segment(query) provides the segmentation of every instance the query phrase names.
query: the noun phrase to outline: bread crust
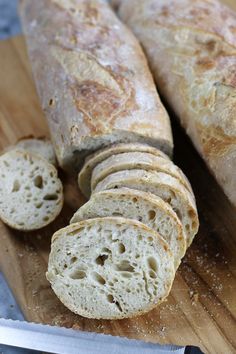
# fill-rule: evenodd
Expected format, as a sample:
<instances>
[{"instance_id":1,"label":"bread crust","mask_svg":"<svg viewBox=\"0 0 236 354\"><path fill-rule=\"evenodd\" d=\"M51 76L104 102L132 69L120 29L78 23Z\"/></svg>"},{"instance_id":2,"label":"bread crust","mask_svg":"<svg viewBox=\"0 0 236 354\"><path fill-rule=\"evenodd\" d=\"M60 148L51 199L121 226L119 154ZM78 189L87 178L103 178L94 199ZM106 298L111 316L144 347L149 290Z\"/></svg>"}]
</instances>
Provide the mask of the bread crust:
<instances>
[{"instance_id":1,"label":"bread crust","mask_svg":"<svg viewBox=\"0 0 236 354\"><path fill-rule=\"evenodd\" d=\"M216 0L181 0L177 1L171 0L154 0L128 1L120 0L118 5L120 18L128 24L143 45L159 90L176 113L190 138L232 203L236 206L236 180L235 175L236 153L236 121L235 117L236 103L236 34L236 13Z\"/></svg>"},{"instance_id":2,"label":"bread crust","mask_svg":"<svg viewBox=\"0 0 236 354\"><path fill-rule=\"evenodd\" d=\"M48 121L55 149L60 165L65 168L74 168L81 164L84 156L104 146L117 142L145 142L161 148L167 153L171 155L173 145L169 118L159 98L143 52L138 42L131 32L122 24L105 1L99 0L43 0L39 1L21 0L20 12L23 28L26 38L35 81L42 106Z\"/></svg>"}]
</instances>

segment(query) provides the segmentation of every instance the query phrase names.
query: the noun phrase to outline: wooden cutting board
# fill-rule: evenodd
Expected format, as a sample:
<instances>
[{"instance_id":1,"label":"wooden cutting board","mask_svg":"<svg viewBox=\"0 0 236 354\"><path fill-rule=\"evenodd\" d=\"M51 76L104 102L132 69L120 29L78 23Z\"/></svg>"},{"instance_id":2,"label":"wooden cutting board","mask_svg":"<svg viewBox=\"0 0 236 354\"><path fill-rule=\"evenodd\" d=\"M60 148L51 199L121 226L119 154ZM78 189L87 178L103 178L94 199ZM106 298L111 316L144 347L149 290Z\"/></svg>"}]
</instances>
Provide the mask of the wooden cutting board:
<instances>
[{"instance_id":1,"label":"wooden cutting board","mask_svg":"<svg viewBox=\"0 0 236 354\"><path fill-rule=\"evenodd\" d=\"M39 231L28 233L14 231L0 223L0 266L27 320L75 328L141 339L152 342L199 346L205 352L221 354L236 352L236 250L236 210L232 207L179 126L173 122L173 129L175 140L175 161L184 171L191 181L197 200L201 225L199 233L185 257L176 275L172 290L166 302L146 315L129 320L109 321L102 321L87 319L74 315L61 304L52 291L45 277L51 237L56 230L67 224L74 211L85 201L77 187L75 178L65 176L61 171L65 192L65 205L61 214L53 224ZM21 137L32 134L36 136L48 135L47 126L37 98L29 67L24 41L21 36L0 43L0 149L14 143Z\"/></svg>"}]
</instances>

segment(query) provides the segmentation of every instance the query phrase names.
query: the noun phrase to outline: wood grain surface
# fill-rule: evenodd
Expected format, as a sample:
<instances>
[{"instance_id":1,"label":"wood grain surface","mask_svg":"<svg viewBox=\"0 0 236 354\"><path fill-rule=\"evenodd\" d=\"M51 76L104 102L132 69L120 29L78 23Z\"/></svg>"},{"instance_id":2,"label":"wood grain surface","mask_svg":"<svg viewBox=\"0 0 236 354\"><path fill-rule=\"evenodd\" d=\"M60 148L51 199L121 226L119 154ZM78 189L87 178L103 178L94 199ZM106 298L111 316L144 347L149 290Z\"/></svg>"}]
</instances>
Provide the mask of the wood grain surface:
<instances>
[{"instance_id":1,"label":"wood grain surface","mask_svg":"<svg viewBox=\"0 0 236 354\"><path fill-rule=\"evenodd\" d=\"M189 177L196 195L201 225L200 230L177 272L172 290L166 302L146 315L129 320L109 321L102 321L87 319L74 315L61 304L52 291L45 277L51 237L56 230L67 224L74 211L83 203L84 199L78 189L75 178L66 176L60 171L64 183L65 197L65 205L61 214L53 224L39 231L28 233L15 231L0 223L0 266L27 320L123 336L141 339L152 342L199 346L204 352L222 354L236 353L236 237L236 212L219 187L179 126L173 120L173 127L175 142L175 161ZM0 150L10 144L14 144L19 138L31 134L37 136L48 135L47 125L38 101L31 75L23 38L17 37L0 43ZM236 0L234 0L230 3L236 6Z\"/></svg>"}]
</instances>

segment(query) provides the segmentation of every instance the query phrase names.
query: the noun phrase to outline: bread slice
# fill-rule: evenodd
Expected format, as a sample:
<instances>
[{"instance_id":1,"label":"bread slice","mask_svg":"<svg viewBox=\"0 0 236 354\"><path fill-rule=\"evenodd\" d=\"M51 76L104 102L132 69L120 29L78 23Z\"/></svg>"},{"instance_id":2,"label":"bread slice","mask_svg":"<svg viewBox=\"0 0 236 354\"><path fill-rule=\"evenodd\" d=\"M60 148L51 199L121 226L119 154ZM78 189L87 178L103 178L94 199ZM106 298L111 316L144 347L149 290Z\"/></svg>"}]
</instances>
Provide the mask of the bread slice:
<instances>
[{"instance_id":1,"label":"bread slice","mask_svg":"<svg viewBox=\"0 0 236 354\"><path fill-rule=\"evenodd\" d=\"M93 170L91 180L91 189L93 190L100 181L110 174L119 171L123 170L142 169L147 171L151 170L159 172L163 172L168 174L178 179L181 184L183 184L192 194L192 189L190 184L186 177L181 170L171 160L145 152L128 152L110 156L104 160L96 166Z\"/></svg>"},{"instance_id":2,"label":"bread slice","mask_svg":"<svg viewBox=\"0 0 236 354\"><path fill-rule=\"evenodd\" d=\"M19 150L20 149L39 155L47 160L47 161L55 166L57 166L57 161L55 153L51 141L45 138L24 138L20 140L19 140L16 144L8 147L5 151L9 151L15 149Z\"/></svg>"},{"instance_id":3,"label":"bread slice","mask_svg":"<svg viewBox=\"0 0 236 354\"><path fill-rule=\"evenodd\" d=\"M47 278L50 282L53 290L64 305L77 314L90 318L105 319L117 319L135 316L147 312L165 299L169 292L174 278L174 271L173 256L166 242L155 232L142 223L124 218L114 217L110 218L98 218L87 220L72 224L56 232L53 237L49 259Z\"/></svg>"},{"instance_id":4,"label":"bread slice","mask_svg":"<svg viewBox=\"0 0 236 354\"><path fill-rule=\"evenodd\" d=\"M54 166L49 163L38 155L23 151L12 150L0 156L0 217L3 222L16 229L25 231L38 229L43 227L52 222L61 211L63 203L63 191L62 184L57 175L57 171Z\"/></svg>"},{"instance_id":5,"label":"bread slice","mask_svg":"<svg viewBox=\"0 0 236 354\"><path fill-rule=\"evenodd\" d=\"M121 216L130 219L138 220L159 233L165 240L168 244L174 256L175 269L177 269L180 263L181 259L184 255L186 250L186 244L185 235L183 231L182 225L177 216L170 206L160 198L151 193L125 188L121 188L119 189L112 189L92 194L91 199L78 210L71 219L71 223L77 222L84 220L98 217L117 216Z\"/></svg>"},{"instance_id":6,"label":"bread slice","mask_svg":"<svg viewBox=\"0 0 236 354\"><path fill-rule=\"evenodd\" d=\"M150 146L146 144L136 143L122 143L116 144L111 146L107 148L102 149L89 156L86 160L84 165L81 170L79 174L78 179L79 186L83 194L88 198L89 198L91 191L91 178L93 169L100 163L110 157L119 154L129 152L145 152L170 160L168 156L160 150Z\"/></svg>"},{"instance_id":7,"label":"bread slice","mask_svg":"<svg viewBox=\"0 0 236 354\"><path fill-rule=\"evenodd\" d=\"M104 190L125 187L152 193L158 196L171 205L171 206L178 216L183 225L187 238L187 246L189 246L198 230L199 222L194 196L175 178L165 173L140 170L128 170L124 171L119 171L108 176L97 185L94 192Z\"/></svg>"}]
</instances>

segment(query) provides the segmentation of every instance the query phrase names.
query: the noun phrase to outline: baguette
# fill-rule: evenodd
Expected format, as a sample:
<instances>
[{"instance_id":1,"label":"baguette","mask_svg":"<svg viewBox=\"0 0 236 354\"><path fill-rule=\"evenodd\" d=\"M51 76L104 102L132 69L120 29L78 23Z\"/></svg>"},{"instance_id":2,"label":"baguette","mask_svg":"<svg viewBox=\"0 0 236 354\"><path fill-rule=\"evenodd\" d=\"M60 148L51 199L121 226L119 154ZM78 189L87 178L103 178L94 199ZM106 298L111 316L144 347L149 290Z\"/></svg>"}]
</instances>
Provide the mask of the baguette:
<instances>
[{"instance_id":1,"label":"baguette","mask_svg":"<svg viewBox=\"0 0 236 354\"><path fill-rule=\"evenodd\" d=\"M94 153L87 158L79 174L78 179L79 186L84 195L88 198L91 193L91 182L92 172L97 165L102 162L106 159L112 156L123 153L130 152L146 152L165 159L169 160L169 157L160 150L145 144L135 143L119 143L121 144L116 144L100 150Z\"/></svg>"},{"instance_id":2,"label":"baguette","mask_svg":"<svg viewBox=\"0 0 236 354\"><path fill-rule=\"evenodd\" d=\"M177 179L164 173L158 172L139 170L127 170L113 173L114 174L109 175L96 186L94 192L110 189L125 187L152 193L160 197L171 206L178 216L183 225L187 240L187 247L191 244L196 233L197 233L199 224L194 195L181 185Z\"/></svg>"},{"instance_id":3,"label":"baguette","mask_svg":"<svg viewBox=\"0 0 236 354\"><path fill-rule=\"evenodd\" d=\"M29 56L36 85L40 100L48 121L55 150L60 166L70 169L77 170L82 163L84 156L104 146L119 142L144 142L159 148L168 154L172 153L173 144L169 117L161 102L147 64L146 59L138 42L131 32L120 22L106 1L98 0L42 0L38 1L22 0L20 4L20 14L24 33L26 38Z\"/></svg>"},{"instance_id":4,"label":"baguette","mask_svg":"<svg viewBox=\"0 0 236 354\"><path fill-rule=\"evenodd\" d=\"M75 313L89 318L106 319L117 319L135 316L147 312L165 299L169 292L174 278L173 256L164 240L156 232L139 222L123 218L96 218L72 224L56 232L52 239L51 252L49 258L48 271L46 275L55 293L65 306Z\"/></svg>"},{"instance_id":5,"label":"baguette","mask_svg":"<svg viewBox=\"0 0 236 354\"><path fill-rule=\"evenodd\" d=\"M170 206L160 198L152 194L132 189L124 188L118 188L99 192L93 194L88 202L78 209L78 210L71 219L71 223L73 223L88 219L99 217L120 216L130 219L138 220L159 233L168 244L174 258L175 269L177 269L180 263L181 259L184 255L186 250L186 241L182 225L177 216Z\"/></svg>"},{"instance_id":6,"label":"baguette","mask_svg":"<svg viewBox=\"0 0 236 354\"><path fill-rule=\"evenodd\" d=\"M116 6L119 10L119 14L122 20L129 25L140 41L144 48L159 90L169 104L176 113L190 138L232 203L236 206L236 180L235 176L236 154L236 121L235 117L236 103L236 81L235 77L236 59L236 13L216 0L181 0L177 1L171 0L116 0Z\"/></svg>"},{"instance_id":7,"label":"baguette","mask_svg":"<svg viewBox=\"0 0 236 354\"><path fill-rule=\"evenodd\" d=\"M16 229L27 231L39 229L49 224L57 217L61 210L63 205L63 189L62 184L57 175L57 171L53 165L49 164L46 160L35 154L20 150L12 150L0 156L0 219L9 226Z\"/></svg>"}]
</instances>

